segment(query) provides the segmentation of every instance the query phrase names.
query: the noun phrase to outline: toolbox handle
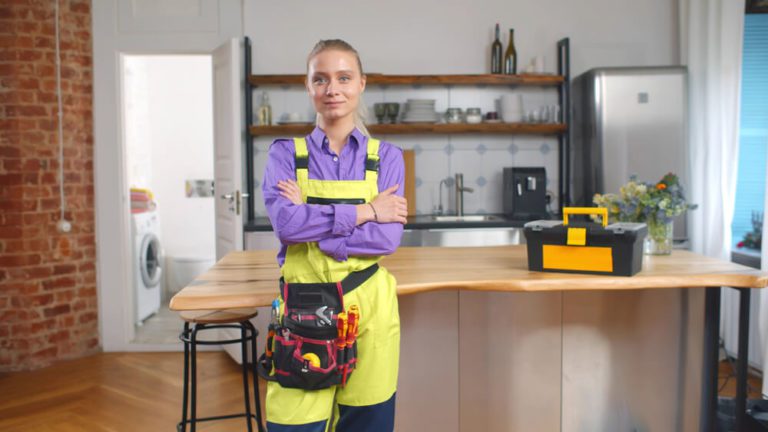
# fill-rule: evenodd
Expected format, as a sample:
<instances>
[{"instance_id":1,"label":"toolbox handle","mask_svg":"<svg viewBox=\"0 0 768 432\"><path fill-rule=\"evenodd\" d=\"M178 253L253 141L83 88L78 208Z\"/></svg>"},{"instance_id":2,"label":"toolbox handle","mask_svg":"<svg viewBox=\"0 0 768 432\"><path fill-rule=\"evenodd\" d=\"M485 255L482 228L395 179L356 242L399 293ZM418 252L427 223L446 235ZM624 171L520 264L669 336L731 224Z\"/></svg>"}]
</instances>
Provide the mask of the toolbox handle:
<instances>
[{"instance_id":1,"label":"toolbox handle","mask_svg":"<svg viewBox=\"0 0 768 432\"><path fill-rule=\"evenodd\" d=\"M601 216L602 222L602 226L605 228L607 225L608 219L608 215L607 208L601 207L563 207L563 223L566 227L568 224L568 215L597 215Z\"/></svg>"}]
</instances>

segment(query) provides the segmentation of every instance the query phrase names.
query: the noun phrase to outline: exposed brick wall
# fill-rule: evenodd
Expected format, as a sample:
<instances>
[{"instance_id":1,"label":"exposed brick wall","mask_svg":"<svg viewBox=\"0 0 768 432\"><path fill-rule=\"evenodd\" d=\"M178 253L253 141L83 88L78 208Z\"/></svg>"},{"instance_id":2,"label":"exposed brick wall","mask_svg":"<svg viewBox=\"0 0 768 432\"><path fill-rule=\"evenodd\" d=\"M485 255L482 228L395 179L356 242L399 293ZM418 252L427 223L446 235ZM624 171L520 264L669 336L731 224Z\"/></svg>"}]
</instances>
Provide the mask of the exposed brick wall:
<instances>
[{"instance_id":1,"label":"exposed brick wall","mask_svg":"<svg viewBox=\"0 0 768 432\"><path fill-rule=\"evenodd\" d=\"M48 365L59 360L79 357L98 350L97 306L95 272L92 95L92 52L90 0L59 0L60 16L62 93L64 112L64 190L66 198L66 219L72 222L72 232L60 234L55 227L59 217L59 195L54 0L3 0L0 4L0 371L31 369Z\"/></svg>"}]
</instances>

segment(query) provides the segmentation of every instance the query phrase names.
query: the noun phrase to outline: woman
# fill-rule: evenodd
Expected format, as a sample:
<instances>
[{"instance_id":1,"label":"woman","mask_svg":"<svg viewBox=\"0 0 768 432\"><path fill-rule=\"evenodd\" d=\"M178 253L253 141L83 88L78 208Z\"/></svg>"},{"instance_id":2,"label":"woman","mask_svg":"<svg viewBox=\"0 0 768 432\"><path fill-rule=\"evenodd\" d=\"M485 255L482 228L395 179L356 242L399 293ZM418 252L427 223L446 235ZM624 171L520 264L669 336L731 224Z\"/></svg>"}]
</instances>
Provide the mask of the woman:
<instances>
[{"instance_id":1,"label":"woman","mask_svg":"<svg viewBox=\"0 0 768 432\"><path fill-rule=\"evenodd\" d=\"M282 246L277 258L286 285L322 283L357 280L342 296L347 311L352 304L359 309L356 366L343 384L317 390L290 388L273 381L267 384L266 417L269 432L323 432L327 430L364 432L393 431L395 394L398 371L400 331L395 279L377 263L382 256L393 253L399 245L407 212L407 205L403 195L404 168L402 151L393 145L370 138L364 125L360 97L364 90L366 80L358 54L349 44L340 40L325 40L318 43L308 56L306 86L317 113L317 126L306 138L276 140L270 148L262 188L269 217ZM284 313L284 302L280 301L280 315Z\"/></svg>"}]
</instances>

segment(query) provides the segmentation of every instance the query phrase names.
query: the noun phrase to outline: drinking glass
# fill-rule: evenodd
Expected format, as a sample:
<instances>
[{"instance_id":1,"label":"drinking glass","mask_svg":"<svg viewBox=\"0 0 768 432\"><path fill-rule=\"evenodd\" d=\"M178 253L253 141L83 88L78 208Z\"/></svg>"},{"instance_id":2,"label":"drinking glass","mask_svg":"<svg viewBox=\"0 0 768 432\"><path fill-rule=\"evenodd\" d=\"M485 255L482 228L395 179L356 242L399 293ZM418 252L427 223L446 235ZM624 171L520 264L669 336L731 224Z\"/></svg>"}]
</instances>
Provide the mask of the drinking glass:
<instances>
[{"instance_id":1,"label":"drinking glass","mask_svg":"<svg viewBox=\"0 0 768 432\"><path fill-rule=\"evenodd\" d=\"M375 103L374 106L374 112L377 119L377 122L380 124L384 123L385 115L386 117L387 111L386 104L384 103Z\"/></svg>"},{"instance_id":2,"label":"drinking glass","mask_svg":"<svg viewBox=\"0 0 768 432\"><path fill-rule=\"evenodd\" d=\"M392 124L396 123L399 112L400 104L398 103L386 103L386 116L389 117L390 121Z\"/></svg>"}]
</instances>

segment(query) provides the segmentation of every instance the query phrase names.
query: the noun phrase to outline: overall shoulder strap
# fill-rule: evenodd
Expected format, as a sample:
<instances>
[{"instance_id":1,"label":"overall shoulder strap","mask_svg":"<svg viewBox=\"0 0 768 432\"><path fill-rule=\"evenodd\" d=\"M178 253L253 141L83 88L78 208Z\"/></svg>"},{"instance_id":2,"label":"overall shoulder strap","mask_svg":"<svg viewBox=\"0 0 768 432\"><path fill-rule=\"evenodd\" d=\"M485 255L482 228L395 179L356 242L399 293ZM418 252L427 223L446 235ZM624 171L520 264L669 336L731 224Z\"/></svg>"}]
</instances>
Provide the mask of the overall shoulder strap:
<instances>
[{"instance_id":1,"label":"overall shoulder strap","mask_svg":"<svg viewBox=\"0 0 768 432\"><path fill-rule=\"evenodd\" d=\"M306 139L302 137L293 139L295 150L295 166L297 182L302 190L303 191L307 190L305 186L308 182L308 168L309 158Z\"/></svg>"},{"instance_id":2,"label":"overall shoulder strap","mask_svg":"<svg viewBox=\"0 0 768 432\"><path fill-rule=\"evenodd\" d=\"M367 142L367 157L365 165L365 181L372 183L372 187L377 189L378 185L379 159L379 154L380 141L377 139L369 138Z\"/></svg>"}]
</instances>

